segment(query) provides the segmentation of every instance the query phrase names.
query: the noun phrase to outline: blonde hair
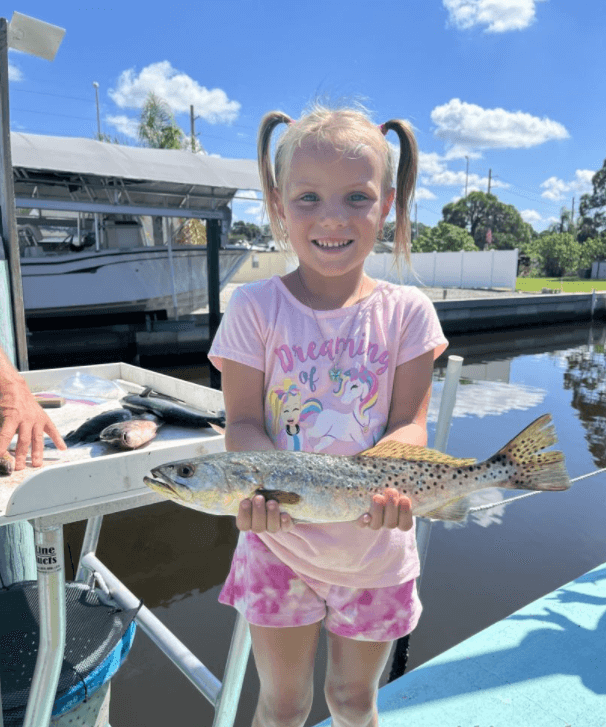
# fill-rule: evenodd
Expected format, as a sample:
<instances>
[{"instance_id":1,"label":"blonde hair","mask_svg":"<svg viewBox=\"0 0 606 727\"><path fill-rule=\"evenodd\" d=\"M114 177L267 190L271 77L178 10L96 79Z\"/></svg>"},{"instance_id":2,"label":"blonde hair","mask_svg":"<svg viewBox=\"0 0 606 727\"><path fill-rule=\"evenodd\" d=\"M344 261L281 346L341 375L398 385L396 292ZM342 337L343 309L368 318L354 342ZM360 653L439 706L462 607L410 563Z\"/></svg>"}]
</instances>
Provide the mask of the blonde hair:
<instances>
[{"instance_id":1,"label":"blonde hair","mask_svg":"<svg viewBox=\"0 0 606 727\"><path fill-rule=\"evenodd\" d=\"M358 153L364 147L372 147L384 162L383 193L387 194L392 187L394 175L394 162L392 153L385 136L390 129L396 132L400 142L400 152L396 180L395 202L396 222L394 237L394 253L397 260L402 253L410 265L410 210L416 182L418 162L418 149L412 128L407 121L393 119L379 126L375 125L364 111L348 108L331 109L316 102L308 113L295 122L287 115L279 111L271 111L262 118L258 136L258 161L266 211L275 241L283 248L288 248L288 233L278 213L276 193L283 188L294 151L306 139L312 136L318 143L329 142L339 151ZM281 122L287 125L286 131L277 141L275 153L275 172L271 159L271 138L274 130Z\"/></svg>"}]
</instances>

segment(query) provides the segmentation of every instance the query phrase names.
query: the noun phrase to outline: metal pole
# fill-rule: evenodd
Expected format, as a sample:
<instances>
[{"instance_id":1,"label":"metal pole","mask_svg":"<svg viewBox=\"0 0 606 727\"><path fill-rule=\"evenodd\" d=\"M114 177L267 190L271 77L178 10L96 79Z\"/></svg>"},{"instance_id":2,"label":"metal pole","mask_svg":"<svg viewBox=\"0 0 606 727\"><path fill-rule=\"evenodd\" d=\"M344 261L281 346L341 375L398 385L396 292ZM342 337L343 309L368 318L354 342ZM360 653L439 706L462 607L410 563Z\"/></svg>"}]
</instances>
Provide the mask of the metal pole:
<instances>
[{"instance_id":1,"label":"metal pole","mask_svg":"<svg viewBox=\"0 0 606 727\"><path fill-rule=\"evenodd\" d=\"M92 574L88 569L83 566L82 559L86 554L90 553L95 554L98 543L103 520L103 516L96 516L88 519L80 555L80 558L75 581L87 583L90 587L92 583Z\"/></svg>"},{"instance_id":2,"label":"metal pole","mask_svg":"<svg viewBox=\"0 0 606 727\"><path fill-rule=\"evenodd\" d=\"M142 605L135 618L136 622L149 637L207 699L211 704L215 705L220 691L221 683L199 659L190 651L183 644L151 611ZM82 564L89 570L100 574L109 588L111 596L121 607L128 609L135 608L140 605L140 600L122 584L120 580L94 555L88 553L82 557Z\"/></svg>"},{"instance_id":3,"label":"metal pole","mask_svg":"<svg viewBox=\"0 0 606 727\"><path fill-rule=\"evenodd\" d=\"M18 232L15 214L14 183L11 151L10 130L8 65L8 21L4 18L0 18L0 169L0 195L1 231L5 247L5 252L9 265L9 273L13 313L14 336L16 344L17 368L22 371L28 371L27 344L18 236Z\"/></svg>"},{"instance_id":4,"label":"metal pole","mask_svg":"<svg viewBox=\"0 0 606 727\"><path fill-rule=\"evenodd\" d=\"M209 317L209 340L212 341L219 326L221 317L220 310L220 265L219 261L220 249L221 225L219 220L207 220L207 270ZM220 374L212 365L210 368L210 383L212 388L220 389Z\"/></svg>"},{"instance_id":5,"label":"metal pole","mask_svg":"<svg viewBox=\"0 0 606 727\"><path fill-rule=\"evenodd\" d=\"M23 727L45 727L49 725L62 665L65 647L66 623L65 577L63 553L63 534L61 526L45 527L43 519L35 519L34 524L38 578L38 594L40 610L40 622L39 649L24 720Z\"/></svg>"},{"instance_id":6,"label":"metal pole","mask_svg":"<svg viewBox=\"0 0 606 727\"><path fill-rule=\"evenodd\" d=\"M451 355L448 359L447 369L444 383L434 441L434 449L444 452L447 446L449 431L456 399L456 392L463 362L463 357ZM432 523L432 519L418 519L416 530L416 537L420 563L420 575L417 581L417 588L419 592L427 554Z\"/></svg>"},{"instance_id":7,"label":"metal pole","mask_svg":"<svg viewBox=\"0 0 606 727\"><path fill-rule=\"evenodd\" d=\"M95 89L96 101L97 129L98 127L98 139L101 140L101 129L100 118L99 101L98 90L99 86L98 82L94 81L93 85Z\"/></svg>"},{"instance_id":8,"label":"metal pole","mask_svg":"<svg viewBox=\"0 0 606 727\"><path fill-rule=\"evenodd\" d=\"M233 633L225 669L223 682L220 689L216 704L216 712L212 727L230 727L234 724L251 647L251 639L248 624L242 615L238 613Z\"/></svg>"}]
</instances>

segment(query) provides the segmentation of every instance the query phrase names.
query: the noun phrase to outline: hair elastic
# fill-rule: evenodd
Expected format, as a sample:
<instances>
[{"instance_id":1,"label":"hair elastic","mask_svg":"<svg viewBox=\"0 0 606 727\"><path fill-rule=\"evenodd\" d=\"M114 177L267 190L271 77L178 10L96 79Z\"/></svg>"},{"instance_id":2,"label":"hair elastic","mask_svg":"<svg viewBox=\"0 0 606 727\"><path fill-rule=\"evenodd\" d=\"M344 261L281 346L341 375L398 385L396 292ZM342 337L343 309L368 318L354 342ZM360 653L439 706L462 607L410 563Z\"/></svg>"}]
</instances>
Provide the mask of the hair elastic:
<instances>
[{"instance_id":1,"label":"hair elastic","mask_svg":"<svg viewBox=\"0 0 606 727\"><path fill-rule=\"evenodd\" d=\"M380 131L385 135L387 131L385 122L379 126Z\"/></svg>"}]
</instances>

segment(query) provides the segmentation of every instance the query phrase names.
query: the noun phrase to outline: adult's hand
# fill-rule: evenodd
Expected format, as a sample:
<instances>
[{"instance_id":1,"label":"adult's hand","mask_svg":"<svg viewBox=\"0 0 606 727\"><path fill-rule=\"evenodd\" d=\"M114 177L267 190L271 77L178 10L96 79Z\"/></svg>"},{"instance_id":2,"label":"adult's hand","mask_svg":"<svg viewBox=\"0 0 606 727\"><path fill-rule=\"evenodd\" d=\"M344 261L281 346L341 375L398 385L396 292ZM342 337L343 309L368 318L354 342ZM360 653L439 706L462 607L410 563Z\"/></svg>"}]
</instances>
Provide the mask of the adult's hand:
<instances>
[{"instance_id":1,"label":"adult's hand","mask_svg":"<svg viewBox=\"0 0 606 727\"><path fill-rule=\"evenodd\" d=\"M10 370L0 365L0 457L5 453L16 432L18 436L15 457L15 470L25 469L27 454L31 446L31 459L33 467L40 467L43 462L44 432L48 434L59 450L65 450L66 446L51 419L35 400L25 381L14 369Z\"/></svg>"}]
</instances>

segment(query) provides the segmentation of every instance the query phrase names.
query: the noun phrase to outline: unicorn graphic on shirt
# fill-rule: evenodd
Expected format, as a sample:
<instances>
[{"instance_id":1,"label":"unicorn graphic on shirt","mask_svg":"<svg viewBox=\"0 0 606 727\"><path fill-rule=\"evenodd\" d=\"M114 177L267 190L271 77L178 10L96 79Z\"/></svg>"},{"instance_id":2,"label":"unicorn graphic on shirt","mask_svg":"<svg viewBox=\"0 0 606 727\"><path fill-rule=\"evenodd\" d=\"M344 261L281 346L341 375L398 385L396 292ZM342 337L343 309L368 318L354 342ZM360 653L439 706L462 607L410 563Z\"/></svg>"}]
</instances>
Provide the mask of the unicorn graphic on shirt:
<instances>
[{"instance_id":1,"label":"unicorn graphic on shirt","mask_svg":"<svg viewBox=\"0 0 606 727\"><path fill-rule=\"evenodd\" d=\"M322 411L322 403L316 399L310 398L303 403L300 389L292 379L288 378L271 388L268 395L272 418L274 439L286 445L284 449L292 451L303 451L306 443L305 432L301 425L311 413Z\"/></svg>"},{"instance_id":2,"label":"unicorn graphic on shirt","mask_svg":"<svg viewBox=\"0 0 606 727\"><path fill-rule=\"evenodd\" d=\"M341 403L348 406L348 411L324 408L315 420L314 425L307 430L308 438L314 437L319 440L314 448L317 452L325 449L336 441L351 443L355 442L362 447L366 447L368 440L368 435L371 425L371 409L376 403L378 396L378 377L365 367L353 366L340 374L337 389L332 393L341 399Z\"/></svg>"}]
</instances>

